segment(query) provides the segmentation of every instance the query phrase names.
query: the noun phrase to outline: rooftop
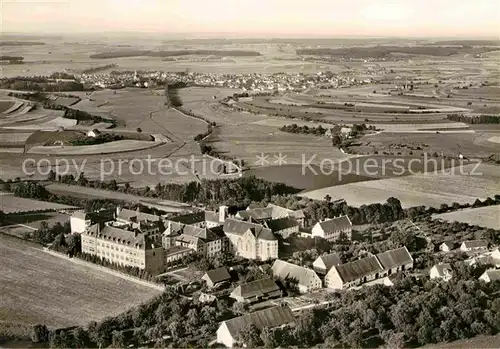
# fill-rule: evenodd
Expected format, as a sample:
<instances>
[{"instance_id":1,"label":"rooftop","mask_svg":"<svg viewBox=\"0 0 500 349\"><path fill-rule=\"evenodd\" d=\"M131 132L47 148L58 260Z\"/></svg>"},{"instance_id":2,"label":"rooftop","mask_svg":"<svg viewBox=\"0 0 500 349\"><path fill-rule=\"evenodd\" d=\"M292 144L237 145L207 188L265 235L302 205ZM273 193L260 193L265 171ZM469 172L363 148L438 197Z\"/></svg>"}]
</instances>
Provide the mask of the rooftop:
<instances>
[{"instance_id":1,"label":"rooftop","mask_svg":"<svg viewBox=\"0 0 500 349\"><path fill-rule=\"evenodd\" d=\"M401 247L401 248L390 250L376 255L379 261L382 268L386 270L396 268L408 264L413 263L413 259L408 251L406 247Z\"/></svg>"},{"instance_id":2,"label":"rooftop","mask_svg":"<svg viewBox=\"0 0 500 349\"><path fill-rule=\"evenodd\" d=\"M208 277L214 284L231 279L231 277L228 271L225 267L220 267L222 268L213 269L208 271L204 274L203 278Z\"/></svg>"},{"instance_id":3,"label":"rooftop","mask_svg":"<svg viewBox=\"0 0 500 349\"><path fill-rule=\"evenodd\" d=\"M299 285L304 285L309 286L311 279L319 279L319 278L315 271L311 269L300 266L281 260L277 259L272 266L273 274L278 277L283 279L287 278L294 279L298 282Z\"/></svg>"},{"instance_id":4,"label":"rooftop","mask_svg":"<svg viewBox=\"0 0 500 349\"><path fill-rule=\"evenodd\" d=\"M437 271L440 276L444 276L447 271L448 273L452 271L452 268L450 264L448 263L440 263L433 266L435 267Z\"/></svg>"},{"instance_id":5,"label":"rooftop","mask_svg":"<svg viewBox=\"0 0 500 349\"><path fill-rule=\"evenodd\" d=\"M156 222L160 220L160 217L152 214L144 213L139 211L126 209L120 209L117 218L126 221L132 221L134 220L138 222L143 221L149 221Z\"/></svg>"},{"instance_id":6,"label":"rooftop","mask_svg":"<svg viewBox=\"0 0 500 349\"><path fill-rule=\"evenodd\" d=\"M466 248L480 248L482 247L487 248L488 246L488 242L485 240L467 240L469 241L464 241L463 243Z\"/></svg>"},{"instance_id":7,"label":"rooftop","mask_svg":"<svg viewBox=\"0 0 500 349\"><path fill-rule=\"evenodd\" d=\"M291 310L288 306L277 306L275 307L269 308L231 319L224 322L233 338L237 338L241 330L253 324L259 329L268 328L274 328L295 322L295 318Z\"/></svg>"},{"instance_id":8,"label":"rooftop","mask_svg":"<svg viewBox=\"0 0 500 349\"><path fill-rule=\"evenodd\" d=\"M249 298L257 296L262 296L268 293L281 290L278 286L273 280L268 278L263 278L265 279L256 280L252 282L243 284L235 288L231 294L232 295L241 297L245 298Z\"/></svg>"},{"instance_id":9,"label":"rooftop","mask_svg":"<svg viewBox=\"0 0 500 349\"><path fill-rule=\"evenodd\" d=\"M486 270L485 273L491 281L495 281L500 280L500 270Z\"/></svg>"},{"instance_id":10,"label":"rooftop","mask_svg":"<svg viewBox=\"0 0 500 349\"><path fill-rule=\"evenodd\" d=\"M314 263L315 265L317 261L322 263L328 271L333 266L341 264L341 260L339 254L337 253L332 253L324 255L318 257Z\"/></svg>"},{"instance_id":11,"label":"rooftop","mask_svg":"<svg viewBox=\"0 0 500 349\"><path fill-rule=\"evenodd\" d=\"M344 230L348 229L352 227L352 224L348 216L344 215L339 217L331 219L326 220L318 223L325 232L333 231Z\"/></svg>"},{"instance_id":12,"label":"rooftop","mask_svg":"<svg viewBox=\"0 0 500 349\"><path fill-rule=\"evenodd\" d=\"M226 233L242 235L246 233L247 231L251 231L254 236L259 239L266 240L277 240L276 236L272 232L269 228L264 227L263 225L239 220L230 218L226 220L224 224L223 231Z\"/></svg>"},{"instance_id":13,"label":"rooftop","mask_svg":"<svg viewBox=\"0 0 500 349\"><path fill-rule=\"evenodd\" d=\"M188 213L190 214L180 215L175 217L171 217L169 220L173 222L176 222L188 225L189 225L206 221L205 220L205 212L203 211L198 211L200 212Z\"/></svg>"},{"instance_id":14,"label":"rooftop","mask_svg":"<svg viewBox=\"0 0 500 349\"><path fill-rule=\"evenodd\" d=\"M378 260L374 255L369 257L363 258L349 263L341 264L335 267L339 274L339 275L343 282L350 282L383 271L383 270Z\"/></svg>"},{"instance_id":15,"label":"rooftop","mask_svg":"<svg viewBox=\"0 0 500 349\"><path fill-rule=\"evenodd\" d=\"M148 250L157 248L162 246L153 241L144 234L136 231L131 231L111 226L104 226L101 230L98 224L94 224L87 230L82 234L96 237L100 239L112 241L112 242L128 246Z\"/></svg>"},{"instance_id":16,"label":"rooftop","mask_svg":"<svg viewBox=\"0 0 500 349\"><path fill-rule=\"evenodd\" d=\"M273 232L279 232L279 231L294 227L299 226L299 224L295 218L290 218L286 217L284 218L280 218L271 220L266 223L267 227Z\"/></svg>"}]
</instances>

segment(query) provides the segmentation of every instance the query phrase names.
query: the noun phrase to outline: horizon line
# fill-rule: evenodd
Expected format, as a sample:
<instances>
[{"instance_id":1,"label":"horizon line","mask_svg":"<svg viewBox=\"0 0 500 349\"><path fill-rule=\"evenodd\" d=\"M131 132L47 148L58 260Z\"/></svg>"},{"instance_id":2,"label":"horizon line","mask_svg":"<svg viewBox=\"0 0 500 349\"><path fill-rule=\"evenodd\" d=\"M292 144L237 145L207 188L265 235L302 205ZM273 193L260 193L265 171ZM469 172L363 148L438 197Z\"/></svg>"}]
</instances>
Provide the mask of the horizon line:
<instances>
[{"instance_id":1,"label":"horizon line","mask_svg":"<svg viewBox=\"0 0 500 349\"><path fill-rule=\"evenodd\" d=\"M11 35L28 35L40 37L47 36L64 36L87 35L102 36L107 34L122 35L129 35L133 34L142 35L159 35L182 36L200 36L183 38L184 40L201 39L265 39L269 40L276 39L353 39L357 38L364 39L470 39L493 40L500 40L500 36L490 35L433 35L429 36L407 35L402 36L394 35L374 35L354 34L350 35L320 34L305 34L267 33L248 33L218 32L173 32L125 30L118 31L114 30L105 30L101 31L78 31L69 33L65 32L51 31L44 32L36 31L4 31L0 33L0 37Z\"/></svg>"}]
</instances>

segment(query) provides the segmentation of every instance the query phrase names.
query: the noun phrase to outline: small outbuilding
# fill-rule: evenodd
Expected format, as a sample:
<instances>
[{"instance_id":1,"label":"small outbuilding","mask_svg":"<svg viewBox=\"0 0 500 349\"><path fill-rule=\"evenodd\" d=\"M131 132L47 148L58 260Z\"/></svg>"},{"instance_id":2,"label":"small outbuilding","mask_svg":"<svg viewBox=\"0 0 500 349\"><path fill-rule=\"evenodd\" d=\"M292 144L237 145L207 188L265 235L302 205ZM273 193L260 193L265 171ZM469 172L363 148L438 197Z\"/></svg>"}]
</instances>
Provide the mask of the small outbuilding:
<instances>
[{"instance_id":1,"label":"small outbuilding","mask_svg":"<svg viewBox=\"0 0 500 349\"><path fill-rule=\"evenodd\" d=\"M452 276L452 268L450 264L448 263L440 263L435 265L430 269L429 273L430 279L440 279L444 281L448 281L451 280Z\"/></svg>"},{"instance_id":2,"label":"small outbuilding","mask_svg":"<svg viewBox=\"0 0 500 349\"><path fill-rule=\"evenodd\" d=\"M86 135L89 137L95 138L99 136L102 133L96 128L93 129L88 131Z\"/></svg>"},{"instance_id":3,"label":"small outbuilding","mask_svg":"<svg viewBox=\"0 0 500 349\"><path fill-rule=\"evenodd\" d=\"M223 267L215 269L211 270L210 270L205 273L202 278L207 284L208 287L211 288L215 287L225 282L229 282L231 279L231 277L227 269Z\"/></svg>"}]
</instances>

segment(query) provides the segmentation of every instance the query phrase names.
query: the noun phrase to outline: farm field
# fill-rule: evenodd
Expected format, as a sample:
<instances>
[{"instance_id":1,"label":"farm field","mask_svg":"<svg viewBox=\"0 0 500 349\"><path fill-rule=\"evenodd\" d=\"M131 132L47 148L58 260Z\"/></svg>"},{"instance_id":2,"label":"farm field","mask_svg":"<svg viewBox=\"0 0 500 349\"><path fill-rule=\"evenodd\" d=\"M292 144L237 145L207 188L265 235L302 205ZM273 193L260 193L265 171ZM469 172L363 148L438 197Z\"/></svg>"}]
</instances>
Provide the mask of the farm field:
<instances>
[{"instance_id":1,"label":"farm field","mask_svg":"<svg viewBox=\"0 0 500 349\"><path fill-rule=\"evenodd\" d=\"M97 115L105 115L110 116L114 119L122 122L130 130L135 130L140 127L143 133L153 133L164 134L171 139L180 140L191 139L198 134L206 132L207 126L205 122L191 117L186 116L174 109L168 109L164 106L165 100L164 92L136 88L138 89L109 90L105 90L93 92L89 97L91 99L84 99L73 107Z\"/></svg>"},{"instance_id":2,"label":"farm field","mask_svg":"<svg viewBox=\"0 0 500 349\"><path fill-rule=\"evenodd\" d=\"M7 111L12 107L14 103L12 101L8 100L0 100L0 113L6 112Z\"/></svg>"},{"instance_id":3,"label":"farm field","mask_svg":"<svg viewBox=\"0 0 500 349\"><path fill-rule=\"evenodd\" d=\"M73 207L66 205L42 201L35 200L13 196L11 193L0 193L0 210L7 214L12 213L19 213L37 211L56 211L63 210L72 209Z\"/></svg>"},{"instance_id":4,"label":"farm field","mask_svg":"<svg viewBox=\"0 0 500 349\"><path fill-rule=\"evenodd\" d=\"M457 158L460 153L467 158L475 159L482 158L487 158L494 154L500 155L500 149L496 143L488 141L492 133L483 134L483 131L473 131L473 133L418 133L410 132L406 133L402 132L385 132L372 135L366 135L360 138L357 145L351 148L355 151L372 153L377 150L379 154L386 152L397 154L400 151L408 153L408 150L395 149L394 145L402 144L413 145L427 145L420 150L413 149L413 154L419 156L426 152L430 154L436 153Z\"/></svg>"},{"instance_id":5,"label":"farm field","mask_svg":"<svg viewBox=\"0 0 500 349\"><path fill-rule=\"evenodd\" d=\"M443 160L435 163L431 162L427 164L422 161L413 157L404 157L371 155L371 156L352 157L348 159L336 162L324 161L329 159L320 158L312 165L303 164L275 166L255 168L244 173L247 175L253 175L266 180L277 182L282 182L299 189L311 190L340 185L384 178L399 177L417 173L432 172L436 170L446 169L457 165L456 161L448 160ZM286 172L286 176L282 175Z\"/></svg>"},{"instance_id":6,"label":"farm field","mask_svg":"<svg viewBox=\"0 0 500 349\"><path fill-rule=\"evenodd\" d=\"M101 144L90 145L82 146L35 146L29 149L26 153L33 154L62 155L64 156L79 155L111 154L116 153L130 152L147 149L153 147L161 145L162 142L143 141L133 140L120 140Z\"/></svg>"},{"instance_id":7,"label":"farm field","mask_svg":"<svg viewBox=\"0 0 500 349\"><path fill-rule=\"evenodd\" d=\"M0 233L6 233L4 234L15 236L22 239L25 233L34 231L40 228L43 221L45 221L50 227L58 222L63 225L70 221L70 215L58 213L59 212L43 212L41 213L35 213L11 216L8 217L5 221L6 225L0 226Z\"/></svg>"},{"instance_id":8,"label":"farm field","mask_svg":"<svg viewBox=\"0 0 500 349\"><path fill-rule=\"evenodd\" d=\"M111 197L116 200L125 201L131 203L141 203L155 205L159 207L161 206L164 211L171 212L181 212L192 208L187 204L166 200L136 196L129 194L109 191L101 189L82 187L57 183L46 185L46 189L53 194L58 195L66 195L74 197L102 199L108 199Z\"/></svg>"},{"instance_id":9,"label":"farm field","mask_svg":"<svg viewBox=\"0 0 500 349\"><path fill-rule=\"evenodd\" d=\"M434 215L433 214L433 219L439 219L447 221L452 222L456 221L466 223L472 225L476 225L497 230L500 229L500 205L495 205L491 206L475 208L469 208L457 211Z\"/></svg>"},{"instance_id":10,"label":"farm field","mask_svg":"<svg viewBox=\"0 0 500 349\"><path fill-rule=\"evenodd\" d=\"M285 165L283 166L275 166L260 168L255 168L245 172L245 176L255 176L262 179L273 182L280 182L298 189L310 190L345 184L359 182L376 179L376 177L365 176L354 173L344 175L335 170L333 174L322 174L318 165L312 166L318 174L313 174L312 171L307 170L303 173L301 165Z\"/></svg>"},{"instance_id":11,"label":"farm field","mask_svg":"<svg viewBox=\"0 0 500 349\"><path fill-rule=\"evenodd\" d=\"M345 199L349 205L358 207L364 204L377 203L383 203L390 197L395 197L400 200L404 208L421 205L437 207L444 203L449 204L454 202L463 203L472 203L478 198L483 199L500 193L500 185L498 181L498 166L483 164L474 172L475 165L465 165L461 170L464 174L460 174L460 168L452 168L437 172L369 181L336 186L305 192L300 196L321 200L328 194L333 200ZM466 175L471 173L481 174L483 175Z\"/></svg>"},{"instance_id":12,"label":"farm field","mask_svg":"<svg viewBox=\"0 0 500 349\"><path fill-rule=\"evenodd\" d=\"M201 155L199 146L193 141L185 144L178 142L167 143L141 150L115 154L91 155L66 155L46 156L46 153L38 154L32 154L21 156L4 152L0 156L2 167L0 178L6 180L18 177L22 179L45 180L50 169L56 170L63 173L69 173L76 175L83 171L88 179L109 180L113 179L120 183L128 182L133 186L138 187L149 186L153 187L160 182L183 183L197 180L187 166L191 163L191 158L199 159ZM23 168L23 163L27 157L31 160L25 163L25 172ZM147 164L150 163L150 171Z\"/></svg>"},{"instance_id":13,"label":"farm field","mask_svg":"<svg viewBox=\"0 0 500 349\"><path fill-rule=\"evenodd\" d=\"M71 263L64 259L47 254L38 248L16 239L0 235L0 263L3 271L0 276L0 283L3 287L0 302L0 321L6 321L27 324L45 323L48 327L65 327L75 325L84 325L91 321L99 320L105 317L119 314L136 305L140 304L157 295L160 291L87 266Z\"/></svg>"},{"instance_id":14,"label":"farm field","mask_svg":"<svg viewBox=\"0 0 500 349\"><path fill-rule=\"evenodd\" d=\"M32 134L33 133L19 132L11 132L3 130L0 133L0 147L24 147L24 145L27 140Z\"/></svg>"},{"instance_id":15,"label":"farm field","mask_svg":"<svg viewBox=\"0 0 500 349\"><path fill-rule=\"evenodd\" d=\"M327 70L339 72L343 65L335 63L323 63L305 62L298 59L291 61L272 60L273 55L278 52L275 47L268 47L268 45L251 45L251 49L259 50L267 58L261 57L233 57L229 60L220 60L209 62L203 62L189 59L165 62L162 58L150 57L128 57L113 59L95 59L89 58L89 54L99 53L108 50L117 43L109 42L81 44L60 41L41 46L32 46L4 47L3 55L20 55L25 57L25 63L21 65L11 65L3 66L2 74L6 77L12 77L26 75L46 75L63 70L70 72L81 72L87 69L113 64L118 66L99 72L146 70L164 70L182 72L187 70L203 73L243 73L241 74L286 72L293 73L313 73ZM155 49L160 43L162 49L177 49L178 45L174 43L170 45L149 39L131 42L135 47L146 49ZM249 47L241 45L240 49Z\"/></svg>"}]
</instances>

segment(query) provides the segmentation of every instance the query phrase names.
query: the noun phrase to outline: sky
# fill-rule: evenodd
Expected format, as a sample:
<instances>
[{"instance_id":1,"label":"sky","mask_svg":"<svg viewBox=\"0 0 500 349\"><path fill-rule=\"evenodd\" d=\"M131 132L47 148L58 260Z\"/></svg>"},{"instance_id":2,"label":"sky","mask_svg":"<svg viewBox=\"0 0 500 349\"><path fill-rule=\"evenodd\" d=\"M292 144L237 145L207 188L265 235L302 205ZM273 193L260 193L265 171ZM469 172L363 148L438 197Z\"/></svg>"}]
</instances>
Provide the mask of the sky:
<instances>
[{"instance_id":1,"label":"sky","mask_svg":"<svg viewBox=\"0 0 500 349\"><path fill-rule=\"evenodd\" d=\"M500 37L500 0L0 0L1 32L34 33L131 32L186 33L212 33L253 36L342 36L485 37Z\"/></svg>"}]
</instances>

